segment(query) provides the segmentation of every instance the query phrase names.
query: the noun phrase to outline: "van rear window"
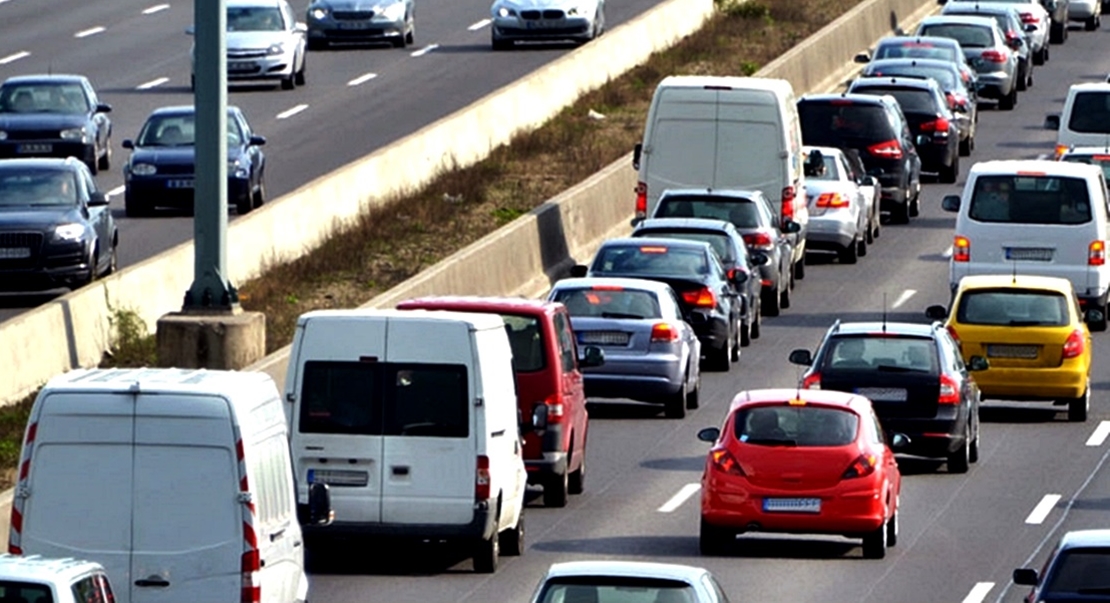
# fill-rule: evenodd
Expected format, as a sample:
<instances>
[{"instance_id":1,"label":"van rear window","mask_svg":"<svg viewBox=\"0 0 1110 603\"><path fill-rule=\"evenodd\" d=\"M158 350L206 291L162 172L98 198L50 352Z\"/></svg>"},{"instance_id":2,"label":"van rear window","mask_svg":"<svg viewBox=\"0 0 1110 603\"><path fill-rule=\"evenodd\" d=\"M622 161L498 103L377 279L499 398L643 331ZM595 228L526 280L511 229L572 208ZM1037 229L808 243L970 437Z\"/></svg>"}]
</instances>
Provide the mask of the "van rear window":
<instances>
[{"instance_id":1,"label":"van rear window","mask_svg":"<svg viewBox=\"0 0 1110 603\"><path fill-rule=\"evenodd\" d=\"M466 367L462 365L325 361L307 361L304 370L299 428L302 433L440 437L466 438L469 434L469 394Z\"/></svg>"},{"instance_id":2,"label":"van rear window","mask_svg":"<svg viewBox=\"0 0 1110 603\"><path fill-rule=\"evenodd\" d=\"M0 601L33 601L39 603L53 603L54 599L51 592L51 588L47 585L38 583L18 581L0 581Z\"/></svg>"},{"instance_id":3,"label":"van rear window","mask_svg":"<svg viewBox=\"0 0 1110 603\"><path fill-rule=\"evenodd\" d=\"M970 218L982 222L1056 225L1083 224L1091 221L1092 216L1087 184L1084 179L1067 177L1015 175L978 176L967 213Z\"/></svg>"},{"instance_id":4,"label":"van rear window","mask_svg":"<svg viewBox=\"0 0 1110 603\"><path fill-rule=\"evenodd\" d=\"M1093 91L1077 93L1074 98L1067 126L1069 130L1081 133L1110 134L1110 92L1100 92Z\"/></svg>"},{"instance_id":5,"label":"van rear window","mask_svg":"<svg viewBox=\"0 0 1110 603\"><path fill-rule=\"evenodd\" d=\"M662 198L659 207L654 216L658 218L698 218L720 220L730 222L739 229L760 227L759 212L755 202L747 199L725 199L713 196L681 196L673 195Z\"/></svg>"}]
</instances>

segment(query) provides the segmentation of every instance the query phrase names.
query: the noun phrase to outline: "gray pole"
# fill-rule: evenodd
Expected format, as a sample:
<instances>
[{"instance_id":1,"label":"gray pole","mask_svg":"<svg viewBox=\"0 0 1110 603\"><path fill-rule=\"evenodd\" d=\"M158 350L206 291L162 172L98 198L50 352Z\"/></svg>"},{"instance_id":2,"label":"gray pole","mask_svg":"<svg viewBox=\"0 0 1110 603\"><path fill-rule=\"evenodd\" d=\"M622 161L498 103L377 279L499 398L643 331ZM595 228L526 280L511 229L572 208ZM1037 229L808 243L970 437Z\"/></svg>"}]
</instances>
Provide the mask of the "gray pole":
<instances>
[{"instance_id":1,"label":"gray pole","mask_svg":"<svg viewBox=\"0 0 1110 603\"><path fill-rule=\"evenodd\" d=\"M227 278L227 259L226 246L228 219L227 192L227 162L226 133L227 129L226 24L226 0L194 0L195 28L194 58L196 131L195 142L196 166L194 197L195 201L194 239L195 251L194 280L185 298L184 310L230 310L238 306L238 294Z\"/></svg>"}]
</instances>

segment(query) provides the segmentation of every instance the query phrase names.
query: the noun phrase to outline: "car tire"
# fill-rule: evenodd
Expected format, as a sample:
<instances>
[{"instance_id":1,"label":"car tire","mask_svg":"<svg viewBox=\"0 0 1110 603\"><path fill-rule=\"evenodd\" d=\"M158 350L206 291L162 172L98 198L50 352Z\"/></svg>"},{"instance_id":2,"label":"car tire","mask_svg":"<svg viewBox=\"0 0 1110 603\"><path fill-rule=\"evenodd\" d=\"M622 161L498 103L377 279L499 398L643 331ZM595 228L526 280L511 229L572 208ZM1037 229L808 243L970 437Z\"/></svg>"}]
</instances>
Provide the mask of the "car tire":
<instances>
[{"instance_id":1,"label":"car tire","mask_svg":"<svg viewBox=\"0 0 1110 603\"><path fill-rule=\"evenodd\" d=\"M1045 48L1043 47L1037 51L1032 54L1032 61L1034 65L1043 65L1046 61L1047 58Z\"/></svg>"},{"instance_id":2,"label":"car tire","mask_svg":"<svg viewBox=\"0 0 1110 603\"><path fill-rule=\"evenodd\" d=\"M958 179L960 171L960 162L958 154L952 159L951 165L941 165L939 181L943 183L955 183Z\"/></svg>"},{"instance_id":3,"label":"car tire","mask_svg":"<svg viewBox=\"0 0 1110 603\"><path fill-rule=\"evenodd\" d=\"M290 76L280 80L280 88L283 90L293 90L295 87L295 74L290 74Z\"/></svg>"},{"instance_id":4,"label":"car tire","mask_svg":"<svg viewBox=\"0 0 1110 603\"><path fill-rule=\"evenodd\" d=\"M110 137L106 139L106 148L104 154L97 159L97 166L100 171L106 171L110 169L111 165L112 148L111 143L111 139Z\"/></svg>"},{"instance_id":5,"label":"car tire","mask_svg":"<svg viewBox=\"0 0 1110 603\"><path fill-rule=\"evenodd\" d=\"M858 260L858 249L857 242L853 241L838 251L838 258L841 264L855 264Z\"/></svg>"},{"instance_id":6,"label":"car tire","mask_svg":"<svg viewBox=\"0 0 1110 603\"><path fill-rule=\"evenodd\" d=\"M949 453L946 458L948 473L960 474L965 473L969 470L970 458L971 436L970 424L965 428L964 441L958 450Z\"/></svg>"},{"instance_id":7,"label":"car tire","mask_svg":"<svg viewBox=\"0 0 1110 603\"><path fill-rule=\"evenodd\" d=\"M886 555L888 544L887 536L888 532L888 522L884 522L881 526L869 533L864 535L862 541L863 557L869 559L883 559Z\"/></svg>"},{"instance_id":8,"label":"car tire","mask_svg":"<svg viewBox=\"0 0 1110 603\"><path fill-rule=\"evenodd\" d=\"M236 201L236 211L238 215L244 215L250 212L253 206L253 195L249 194L245 199L240 199Z\"/></svg>"},{"instance_id":9,"label":"car tire","mask_svg":"<svg viewBox=\"0 0 1110 603\"><path fill-rule=\"evenodd\" d=\"M575 495L579 495L583 493L584 489L586 474L586 457L583 450L581 461L578 468L570 473L568 480L568 493Z\"/></svg>"},{"instance_id":10,"label":"car tire","mask_svg":"<svg viewBox=\"0 0 1110 603\"><path fill-rule=\"evenodd\" d=\"M710 348L707 357L707 363L709 369L718 372L727 372L731 366L732 346L732 337L726 343L717 349Z\"/></svg>"},{"instance_id":11,"label":"car tire","mask_svg":"<svg viewBox=\"0 0 1110 603\"><path fill-rule=\"evenodd\" d=\"M857 255L860 257L866 256L869 250L868 245L867 237L865 234L857 243Z\"/></svg>"},{"instance_id":12,"label":"car tire","mask_svg":"<svg viewBox=\"0 0 1110 603\"><path fill-rule=\"evenodd\" d=\"M900 494L896 498L896 503L895 510L891 517L888 521L886 526L887 530L886 538L888 547L893 547L897 545L900 531L900 510L901 506L900 499Z\"/></svg>"},{"instance_id":13,"label":"car tire","mask_svg":"<svg viewBox=\"0 0 1110 603\"><path fill-rule=\"evenodd\" d=\"M258 190L252 194L252 208L258 208L265 204L265 192L264 185L261 181L259 184Z\"/></svg>"},{"instance_id":14,"label":"car tire","mask_svg":"<svg viewBox=\"0 0 1110 603\"><path fill-rule=\"evenodd\" d=\"M1087 19L1084 23L1084 29L1087 31L1093 31L1099 29L1100 25L1100 17L1096 14Z\"/></svg>"},{"instance_id":15,"label":"car tire","mask_svg":"<svg viewBox=\"0 0 1110 603\"><path fill-rule=\"evenodd\" d=\"M806 263L805 254L803 253L801 258L796 261L794 265L794 279L799 280L804 280L806 273Z\"/></svg>"},{"instance_id":16,"label":"car tire","mask_svg":"<svg viewBox=\"0 0 1110 603\"><path fill-rule=\"evenodd\" d=\"M792 295L791 286L784 287L784 288L779 296L779 304L780 308L785 309L789 308L791 304L792 300Z\"/></svg>"},{"instance_id":17,"label":"car tire","mask_svg":"<svg viewBox=\"0 0 1110 603\"><path fill-rule=\"evenodd\" d=\"M700 404L700 376L694 384L693 388L686 392L685 399L685 409L692 410L699 408Z\"/></svg>"},{"instance_id":18,"label":"car tire","mask_svg":"<svg viewBox=\"0 0 1110 603\"><path fill-rule=\"evenodd\" d=\"M500 541L499 534L495 532L490 538L481 540L476 544L473 556L473 566L476 573L490 574L495 572L497 567L500 554Z\"/></svg>"},{"instance_id":19,"label":"car tire","mask_svg":"<svg viewBox=\"0 0 1110 603\"><path fill-rule=\"evenodd\" d=\"M739 362L741 357L742 337L741 331L743 327L738 327L735 334L733 336L733 342L730 348L729 358L730 363Z\"/></svg>"},{"instance_id":20,"label":"car tire","mask_svg":"<svg viewBox=\"0 0 1110 603\"><path fill-rule=\"evenodd\" d=\"M1017 71L1018 79L1017 83L1015 87L1017 91L1024 91L1027 89L1028 75L1028 68L1023 68L1022 64L1019 62Z\"/></svg>"},{"instance_id":21,"label":"car tire","mask_svg":"<svg viewBox=\"0 0 1110 603\"><path fill-rule=\"evenodd\" d=\"M766 292L761 292L761 306L766 304L766 315L772 317L779 316L781 312L781 297L779 291L770 291Z\"/></svg>"},{"instance_id":22,"label":"car tire","mask_svg":"<svg viewBox=\"0 0 1110 603\"><path fill-rule=\"evenodd\" d=\"M405 39L406 43L411 46L415 44L415 16L411 14L408 21L409 25L407 33L405 35Z\"/></svg>"},{"instance_id":23,"label":"car tire","mask_svg":"<svg viewBox=\"0 0 1110 603\"><path fill-rule=\"evenodd\" d=\"M565 507L568 501L569 485L569 475L565 470L563 473L551 476L543 485L543 501L545 507L554 508L561 508Z\"/></svg>"},{"instance_id":24,"label":"car tire","mask_svg":"<svg viewBox=\"0 0 1110 603\"><path fill-rule=\"evenodd\" d=\"M1066 399L1067 407L1067 416L1069 422L1086 422L1088 417L1090 392L1090 387L1088 382L1086 391L1080 396L1076 398L1070 398Z\"/></svg>"},{"instance_id":25,"label":"car tire","mask_svg":"<svg viewBox=\"0 0 1110 603\"><path fill-rule=\"evenodd\" d=\"M525 515L523 509L521 509L516 526L499 534L499 546L501 554L505 556L520 556L524 551L526 545L525 540Z\"/></svg>"},{"instance_id":26,"label":"car tire","mask_svg":"<svg viewBox=\"0 0 1110 603\"><path fill-rule=\"evenodd\" d=\"M959 152L958 150L960 156L970 156L973 148L973 137L969 136L967 139L960 141L959 146Z\"/></svg>"},{"instance_id":27,"label":"car tire","mask_svg":"<svg viewBox=\"0 0 1110 603\"><path fill-rule=\"evenodd\" d=\"M683 419L686 414L686 384L684 384L676 393L669 396L664 400L664 414L667 419Z\"/></svg>"},{"instance_id":28,"label":"car tire","mask_svg":"<svg viewBox=\"0 0 1110 603\"><path fill-rule=\"evenodd\" d=\"M1049 42L1055 44L1062 44L1066 41L1067 35L1067 24L1054 21L1050 21L1050 29Z\"/></svg>"},{"instance_id":29,"label":"car tire","mask_svg":"<svg viewBox=\"0 0 1110 603\"><path fill-rule=\"evenodd\" d=\"M907 198L904 204L895 205L891 213L891 222L897 224L907 224L910 220L910 208L912 201Z\"/></svg>"},{"instance_id":30,"label":"car tire","mask_svg":"<svg viewBox=\"0 0 1110 603\"><path fill-rule=\"evenodd\" d=\"M711 525L703 517L700 522L699 539L699 550L702 556L719 556L727 553L731 545L735 544L735 535L733 531L728 529Z\"/></svg>"},{"instance_id":31,"label":"car tire","mask_svg":"<svg viewBox=\"0 0 1110 603\"><path fill-rule=\"evenodd\" d=\"M978 462L980 455L980 443L981 429L976 421L975 435L969 448L969 461L974 464Z\"/></svg>"},{"instance_id":32,"label":"car tire","mask_svg":"<svg viewBox=\"0 0 1110 603\"><path fill-rule=\"evenodd\" d=\"M1107 311L1110 310L1110 304L1101 307L1103 314L1102 320L1092 322L1088 323L1089 330L1093 332L1103 332L1107 330L1108 322Z\"/></svg>"},{"instance_id":33,"label":"car tire","mask_svg":"<svg viewBox=\"0 0 1110 603\"><path fill-rule=\"evenodd\" d=\"M1010 93L998 100L998 109L1006 111L1013 110L1016 105L1017 99L1017 92L1016 88L1011 89Z\"/></svg>"},{"instance_id":34,"label":"car tire","mask_svg":"<svg viewBox=\"0 0 1110 603\"><path fill-rule=\"evenodd\" d=\"M751 324L750 335L753 340L760 338L761 334L762 310L762 300L756 305L754 321Z\"/></svg>"},{"instance_id":35,"label":"car tire","mask_svg":"<svg viewBox=\"0 0 1110 603\"><path fill-rule=\"evenodd\" d=\"M747 319L741 322L740 333L740 345L743 347L748 347L752 344L751 327L751 323Z\"/></svg>"},{"instance_id":36,"label":"car tire","mask_svg":"<svg viewBox=\"0 0 1110 603\"><path fill-rule=\"evenodd\" d=\"M881 235L881 215L877 212L872 226L872 235L873 239L878 239Z\"/></svg>"},{"instance_id":37,"label":"car tire","mask_svg":"<svg viewBox=\"0 0 1110 603\"><path fill-rule=\"evenodd\" d=\"M142 217L150 215L152 213L149 207L144 205L125 192L125 215L128 217Z\"/></svg>"},{"instance_id":38,"label":"car tire","mask_svg":"<svg viewBox=\"0 0 1110 603\"><path fill-rule=\"evenodd\" d=\"M303 57L301 67L294 75L294 86L306 86L306 75L307 61L306 57Z\"/></svg>"}]
</instances>

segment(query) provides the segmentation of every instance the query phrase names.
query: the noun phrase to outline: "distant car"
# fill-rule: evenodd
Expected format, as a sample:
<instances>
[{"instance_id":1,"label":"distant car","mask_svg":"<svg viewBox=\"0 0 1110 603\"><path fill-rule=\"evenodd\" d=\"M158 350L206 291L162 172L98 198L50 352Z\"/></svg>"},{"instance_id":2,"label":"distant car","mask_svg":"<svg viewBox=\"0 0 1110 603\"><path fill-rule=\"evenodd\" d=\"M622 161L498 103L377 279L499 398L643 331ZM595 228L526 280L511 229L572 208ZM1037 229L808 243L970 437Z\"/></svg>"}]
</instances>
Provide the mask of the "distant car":
<instances>
[{"instance_id":1,"label":"distant car","mask_svg":"<svg viewBox=\"0 0 1110 603\"><path fill-rule=\"evenodd\" d=\"M1008 41L1019 39L1025 40L1024 48L1020 49L1024 62L1021 70L1024 75L1024 85L1031 85L1033 72L1032 65L1042 65L1047 61L1049 43L1047 37L1047 29L1037 25L1034 21L1036 17L1020 4L1005 2L970 2L960 1L947 4L942 11L941 15L955 15L986 16L994 18Z\"/></svg>"},{"instance_id":2,"label":"distant car","mask_svg":"<svg viewBox=\"0 0 1110 603\"><path fill-rule=\"evenodd\" d=\"M807 367L800 381L801 388L844 391L868 397L884 427L907 435L911 442L900 451L913 455L945 459L950 473L966 473L979 456L979 389L970 372L983 370L988 366L984 358L974 355L965 366L958 345L939 323L925 324L897 322L837 322L826 333L815 355L804 349L791 352L790 362Z\"/></svg>"},{"instance_id":3,"label":"distant car","mask_svg":"<svg viewBox=\"0 0 1110 603\"><path fill-rule=\"evenodd\" d=\"M1059 158L1060 161L1065 161L1090 164L1101 167L1107 180L1110 180L1110 147L1070 147Z\"/></svg>"},{"instance_id":4,"label":"distant car","mask_svg":"<svg viewBox=\"0 0 1110 603\"><path fill-rule=\"evenodd\" d=\"M1110 597L1110 584L1106 581L1110 571L1110 529L1088 529L1065 532L1049 555L1041 571L1030 568L1020 568L1013 571L1012 577L1014 584L1033 587L1024 600L1030 602L1054 602L1107 601Z\"/></svg>"},{"instance_id":5,"label":"distant car","mask_svg":"<svg viewBox=\"0 0 1110 603\"><path fill-rule=\"evenodd\" d=\"M577 265L570 271L573 277L620 277L656 280L670 285L677 295L685 319L693 328L701 344L701 355L711 370L728 371L732 363L740 360L740 327L742 323L742 310L738 290L746 275L738 272L731 281L709 243L661 238L620 238L603 241L589 266Z\"/></svg>"},{"instance_id":6,"label":"distant car","mask_svg":"<svg viewBox=\"0 0 1110 603\"><path fill-rule=\"evenodd\" d=\"M940 16L928 16L920 22L917 29L917 35L951 38L958 41L969 62L977 72L978 91L979 97L997 100L999 110L1012 110L1017 102L1021 74L1020 69L1021 56L1018 50L1024 45L1020 39L1007 40L993 19L988 17L956 16Z\"/></svg>"},{"instance_id":7,"label":"distant car","mask_svg":"<svg viewBox=\"0 0 1110 603\"><path fill-rule=\"evenodd\" d=\"M848 94L890 95L896 99L914 137L915 146L922 163L922 170L937 173L940 182L955 183L960 173L959 148L961 137L957 120L949 108L943 92L935 80L897 77L860 77L849 85Z\"/></svg>"},{"instance_id":8,"label":"distant car","mask_svg":"<svg viewBox=\"0 0 1110 603\"><path fill-rule=\"evenodd\" d=\"M125 210L128 217L149 215L156 207L173 207L193 210L195 178L195 111L193 105L157 108L147 119L135 140L124 140L122 146L132 152L123 170L125 181ZM239 214L245 214L265 202L265 156L260 147L265 143L265 138L254 133L243 112L237 106L229 106L227 118L227 168L229 204L233 204Z\"/></svg>"},{"instance_id":9,"label":"distant car","mask_svg":"<svg viewBox=\"0 0 1110 603\"><path fill-rule=\"evenodd\" d=\"M741 328L741 346L747 346L761 334L761 309L762 283L760 268L770 261L764 252L749 252L745 240L732 223L727 221L695 218L652 218L640 222L633 230L631 237L660 237L704 241L710 243L718 254L727 274L732 276L739 272L747 273L747 277L739 290L743 308L743 324Z\"/></svg>"},{"instance_id":10,"label":"distant car","mask_svg":"<svg viewBox=\"0 0 1110 603\"><path fill-rule=\"evenodd\" d=\"M1091 334L1086 323L1105 320L1101 310L1090 309L1082 313L1071 282L1061 277L1018 275L975 275L962 277L955 292L951 310L941 306L929 306L926 315L935 320L946 320L946 326L959 343L962 354L969 363L972 356L983 356L990 362L990 366L976 375L983 399L1027 401L1049 401L1066 409L1069 421L1086 422L1090 403L1090 377L1093 349Z\"/></svg>"},{"instance_id":11,"label":"distant car","mask_svg":"<svg viewBox=\"0 0 1110 603\"><path fill-rule=\"evenodd\" d=\"M768 261L760 265L761 291L760 315L778 316L782 309L790 306L794 281L792 268L793 244L787 234L800 232L800 225L790 220L782 221L780 214L761 191L691 189L669 189L663 192L656 206L652 219L682 219L691 218L729 221L743 237L750 255L761 253L768 257Z\"/></svg>"},{"instance_id":12,"label":"distant car","mask_svg":"<svg viewBox=\"0 0 1110 603\"><path fill-rule=\"evenodd\" d=\"M686 323L681 303L672 288L665 283L643 279L590 277L565 279L557 282L546 299L566 305L571 318L572 328L580 346L599 346L606 356L604 365L584 368L583 372L586 397L591 398L623 398L663 404L666 417L683 418L686 410L698 408L700 392L700 343L692 327Z\"/></svg>"},{"instance_id":13,"label":"distant car","mask_svg":"<svg viewBox=\"0 0 1110 603\"><path fill-rule=\"evenodd\" d=\"M68 558L46 558L39 555L19 555L5 554L0 556L0 601L26 603L114 603L115 595L105 568L98 562Z\"/></svg>"},{"instance_id":14,"label":"distant car","mask_svg":"<svg viewBox=\"0 0 1110 603\"><path fill-rule=\"evenodd\" d=\"M0 159L0 289L25 291L67 287L75 289L113 272L117 266L118 230L108 206L108 201L85 164L74 158Z\"/></svg>"},{"instance_id":15,"label":"distant car","mask_svg":"<svg viewBox=\"0 0 1110 603\"><path fill-rule=\"evenodd\" d=\"M1067 12L1069 21L1078 21L1083 22L1085 31L1091 31L1098 30L1101 25L1101 17L1103 0L1070 0Z\"/></svg>"},{"instance_id":16,"label":"distant car","mask_svg":"<svg viewBox=\"0 0 1110 603\"><path fill-rule=\"evenodd\" d=\"M838 148L806 146L804 150L808 154L818 154L822 159L822 168L811 172L807 171L805 189L810 216L810 223L807 235L807 248L813 250L834 251L842 263L851 264L856 262L859 256L866 255L874 213L874 198L872 192L870 197L861 188L862 182L855 180L844 153ZM869 184L873 183L873 176L863 176Z\"/></svg>"},{"instance_id":17,"label":"distant car","mask_svg":"<svg viewBox=\"0 0 1110 603\"><path fill-rule=\"evenodd\" d=\"M864 558L881 558L898 542L901 475L893 452L907 443L905 435L891 432L889 443L868 399L860 395L834 391L788 389L741 390L733 399L722 426L702 429L697 438L711 444L701 482L700 550L703 555L722 555L740 543L735 535L746 532L833 534L862 539Z\"/></svg>"},{"instance_id":18,"label":"distant car","mask_svg":"<svg viewBox=\"0 0 1110 603\"><path fill-rule=\"evenodd\" d=\"M650 603L729 603L729 598L713 574L705 568L683 565L636 561L588 560L552 564L531 598L531 603L599 603L632 601Z\"/></svg>"},{"instance_id":19,"label":"distant car","mask_svg":"<svg viewBox=\"0 0 1110 603\"><path fill-rule=\"evenodd\" d=\"M494 0L491 9L491 43L494 50L511 49L517 41L570 41L585 43L601 35L606 28L605 0Z\"/></svg>"},{"instance_id":20,"label":"distant car","mask_svg":"<svg viewBox=\"0 0 1110 603\"><path fill-rule=\"evenodd\" d=\"M226 0L226 77L229 82L279 81L282 89L291 90L306 83L306 40L307 24L297 21L292 8L286 0ZM192 63L191 89L195 91L195 48L191 51ZM196 31L191 25L185 32L191 35Z\"/></svg>"},{"instance_id":21,"label":"distant car","mask_svg":"<svg viewBox=\"0 0 1110 603\"><path fill-rule=\"evenodd\" d=\"M965 84L973 88L977 86L977 75L957 41L948 37L925 36L888 36L879 40L872 52L857 54L854 58L855 62L865 64L875 60L893 58L922 58L951 61L956 65Z\"/></svg>"},{"instance_id":22,"label":"distant car","mask_svg":"<svg viewBox=\"0 0 1110 603\"><path fill-rule=\"evenodd\" d=\"M385 42L399 48L414 44L415 22L415 0L387 0L377 3L369 3L358 0L312 0L307 9L307 42L309 50L325 48L331 44L348 43Z\"/></svg>"},{"instance_id":23,"label":"distant car","mask_svg":"<svg viewBox=\"0 0 1110 603\"><path fill-rule=\"evenodd\" d=\"M96 92L87 78L79 75L30 75L7 78L0 87L0 158L31 157L75 157L85 162L92 174L110 168L112 124L107 114L112 110L110 105L100 102Z\"/></svg>"}]
</instances>

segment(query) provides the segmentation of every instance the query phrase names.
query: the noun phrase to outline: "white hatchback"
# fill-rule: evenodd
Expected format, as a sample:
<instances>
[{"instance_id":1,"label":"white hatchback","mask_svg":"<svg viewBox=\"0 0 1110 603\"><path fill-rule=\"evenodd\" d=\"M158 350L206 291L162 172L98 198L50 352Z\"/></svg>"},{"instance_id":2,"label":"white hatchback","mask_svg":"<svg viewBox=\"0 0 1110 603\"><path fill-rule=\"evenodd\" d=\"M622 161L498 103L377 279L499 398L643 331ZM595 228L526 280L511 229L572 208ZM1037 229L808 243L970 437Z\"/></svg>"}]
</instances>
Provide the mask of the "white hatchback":
<instances>
[{"instance_id":1,"label":"white hatchback","mask_svg":"<svg viewBox=\"0 0 1110 603\"><path fill-rule=\"evenodd\" d=\"M594 603L609 601L646 601L660 603L729 603L728 597L711 572L705 568L675 564L627 561L579 561L552 564L531 599L531 603Z\"/></svg>"}]
</instances>

